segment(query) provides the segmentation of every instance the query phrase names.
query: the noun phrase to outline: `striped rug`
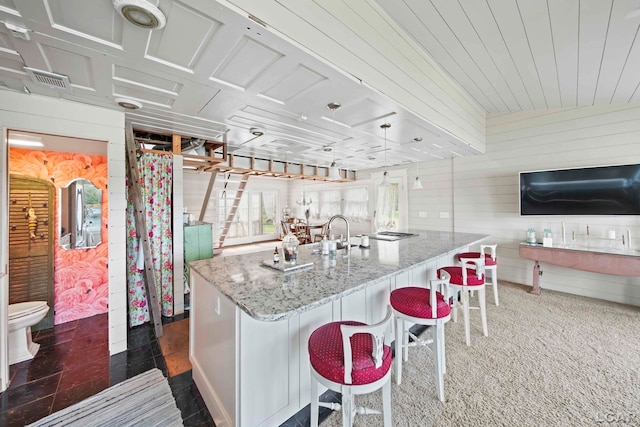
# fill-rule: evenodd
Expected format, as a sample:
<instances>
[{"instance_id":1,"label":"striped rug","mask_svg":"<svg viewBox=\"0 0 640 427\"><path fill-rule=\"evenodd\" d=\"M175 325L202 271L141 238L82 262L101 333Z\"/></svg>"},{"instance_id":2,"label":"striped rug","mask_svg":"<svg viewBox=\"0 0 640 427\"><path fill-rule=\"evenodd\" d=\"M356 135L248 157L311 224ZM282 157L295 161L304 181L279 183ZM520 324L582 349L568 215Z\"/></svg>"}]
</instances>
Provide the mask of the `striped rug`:
<instances>
[{"instance_id":1,"label":"striped rug","mask_svg":"<svg viewBox=\"0 0 640 427\"><path fill-rule=\"evenodd\" d=\"M60 411L54 413L30 425L31 426L49 426L106 427L143 426L147 427L156 426L183 426L181 414L177 407L167 380L159 369L153 369L117 384L99 393Z\"/></svg>"}]
</instances>

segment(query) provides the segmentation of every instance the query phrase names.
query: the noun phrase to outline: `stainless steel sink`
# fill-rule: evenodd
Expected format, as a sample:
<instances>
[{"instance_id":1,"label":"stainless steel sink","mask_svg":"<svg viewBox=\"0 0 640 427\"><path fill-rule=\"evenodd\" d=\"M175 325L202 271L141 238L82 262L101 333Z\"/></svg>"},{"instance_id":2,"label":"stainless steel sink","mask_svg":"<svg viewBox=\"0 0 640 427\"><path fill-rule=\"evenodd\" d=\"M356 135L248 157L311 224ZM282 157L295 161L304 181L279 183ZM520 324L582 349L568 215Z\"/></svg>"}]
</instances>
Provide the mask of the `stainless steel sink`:
<instances>
[{"instance_id":1,"label":"stainless steel sink","mask_svg":"<svg viewBox=\"0 0 640 427\"><path fill-rule=\"evenodd\" d=\"M384 231L370 236L371 239L393 241L399 240L415 236L417 235L412 233L398 232L388 231Z\"/></svg>"}]
</instances>

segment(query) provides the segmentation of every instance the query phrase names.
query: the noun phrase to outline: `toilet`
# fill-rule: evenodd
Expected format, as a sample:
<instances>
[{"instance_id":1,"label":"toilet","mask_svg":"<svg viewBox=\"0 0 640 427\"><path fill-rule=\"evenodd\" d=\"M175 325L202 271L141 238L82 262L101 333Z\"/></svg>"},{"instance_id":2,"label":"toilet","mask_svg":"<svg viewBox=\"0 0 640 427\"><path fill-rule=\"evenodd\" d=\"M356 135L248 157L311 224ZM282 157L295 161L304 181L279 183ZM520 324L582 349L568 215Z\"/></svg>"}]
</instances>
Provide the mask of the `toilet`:
<instances>
[{"instance_id":1,"label":"toilet","mask_svg":"<svg viewBox=\"0 0 640 427\"><path fill-rule=\"evenodd\" d=\"M47 316L49 309L46 301L30 301L8 305L8 324L9 336L8 353L10 365L31 359L35 356L39 349L40 345L32 341L31 328Z\"/></svg>"}]
</instances>

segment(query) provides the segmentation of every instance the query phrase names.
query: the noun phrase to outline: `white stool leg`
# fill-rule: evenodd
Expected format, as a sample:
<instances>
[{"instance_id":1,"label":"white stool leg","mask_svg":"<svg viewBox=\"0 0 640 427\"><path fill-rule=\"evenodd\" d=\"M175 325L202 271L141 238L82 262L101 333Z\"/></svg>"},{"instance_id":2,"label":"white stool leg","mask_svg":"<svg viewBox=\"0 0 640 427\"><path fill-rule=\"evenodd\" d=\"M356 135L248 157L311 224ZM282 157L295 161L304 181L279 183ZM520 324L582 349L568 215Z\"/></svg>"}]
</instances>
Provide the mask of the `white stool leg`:
<instances>
[{"instance_id":1,"label":"white stool leg","mask_svg":"<svg viewBox=\"0 0 640 427\"><path fill-rule=\"evenodd\" d=\"M349 387L342 387L342 415L343 427L352 427L353 423L354 411L354 403L353 399L354 397Z\"/></svg>"},{"instance_id":2,"label":"white stool leg","mask_svg":"<svg viewBox=\"0 0 640 427\"><path fill-rule=\"evenodd\" d=\"M495 304L497 306L499 306L498 292L497 285L497 267L493 267L491 271L491 276L493 289Z\"/></svg>"},{"instance_id":3,"label":"white stool leg","mask_svg":"<svg viewBox=\"0 0 640 427\"><path fill-rule=\"evenodd\" d=\"M391 381L389 380L384 384L382 389L383 399L383 411L384 427L392 427L391 408Z\"/></svg>"},{"instance_id":4,"label":"white stool leg","mask_svg":"<svg viewBox=\"0 0 640 427\"><path fill-rule=\"evenodd\" d=\"M483 288L478 291L481 317L484 336L488 336L487 320L486 313L486 303L485 288Z\"/></svg>"},{"instance_id":5,"label":"white stool leg","mask_svg":"<svg viewBox=\"0 0 640 427\"><path fill-rule=\"evenodd\" d=\"M310 397L311 401L310 404L311 414L310 427L318 427L319 408L318 395L318 383L316 379L312 373L311 378L311 384Z\"/></svg>"},{"instance_id":6,"label":"white stool leg","mask_svg":"<svg viewBox=\"0 0 640 427\"><path fill-rule=\"evenodd\" d=\"M396 325L395 348L396 377L396 383L401 385L402 373L402 364L403 354L402 356L403 347L402 345L404 341L405 333L403 326L403 320L396 316Z\"/></svg>"},{"instance_id":7,"label":"white stool leg","mask_svg":"<svg viewBox=\"0 0 640 427\"><path fill-rule=\"evenodd\" d=\"M403 339L402 343L403 347L402 353L404 362L408 362L409 335L408 324L406 321L402 320Z\"/></svg>"},{"instance_id":8,"label":"white stool leg","mask_svg":"<svg viewBox=\"0 0 640 427\"><path fill-rule=\"evenodd\" d=\"M433 352L434 356L435 376L438 397L440 401L444 402L444 380L443 376L444 374L443 370L444 364L443 355L444 342L443 325L436 325L432 326L435 328L434 347Z\"/></svg>"},{"instance_id":9,"label":"white stool leg","mask_svg":"<svg viewBox=\"0 0 640 427\"><path fill-rule=\"evenodd\" d=\"M465 328L465 332L466 342L467 346L470 346L470 326L469 291L465 289L461 293L461 297L463 305L463 312Z\"/></svg>"},{"instance_id":10,"label":"white stool leg","mask_svg":"<svg viewBox=\"0 0 640 427\"><path fill-rule=\"evenodd\" d=\"M441 336L440 343L440 347L442 358L441 357L442 367L442 373L446 375L446 352L445 347L446 349L445 342L445 323L440 323L438 326L438 332Z\"/></svg>"}]
</instances>

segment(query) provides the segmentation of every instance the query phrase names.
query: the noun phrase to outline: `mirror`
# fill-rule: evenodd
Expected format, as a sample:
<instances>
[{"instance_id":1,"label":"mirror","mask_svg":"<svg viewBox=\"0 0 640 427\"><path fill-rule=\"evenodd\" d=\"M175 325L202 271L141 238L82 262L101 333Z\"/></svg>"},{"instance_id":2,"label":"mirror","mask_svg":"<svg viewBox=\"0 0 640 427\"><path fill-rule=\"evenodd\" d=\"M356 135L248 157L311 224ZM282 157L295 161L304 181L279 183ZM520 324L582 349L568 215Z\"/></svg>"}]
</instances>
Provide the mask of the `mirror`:
<instances>
[{"instance_id":1,"label":"mirror","mask_svg":"<svg viewBox=\"0 0 640 427\"><path fill-rule=\"evenodd\" d=\"M101 243L102 197L102 191L96 187L89 181L85 179L72 180L67 187L60 189L60 246L64 249L71 249L92 248Z\"/></svg>"}]
</instances>

